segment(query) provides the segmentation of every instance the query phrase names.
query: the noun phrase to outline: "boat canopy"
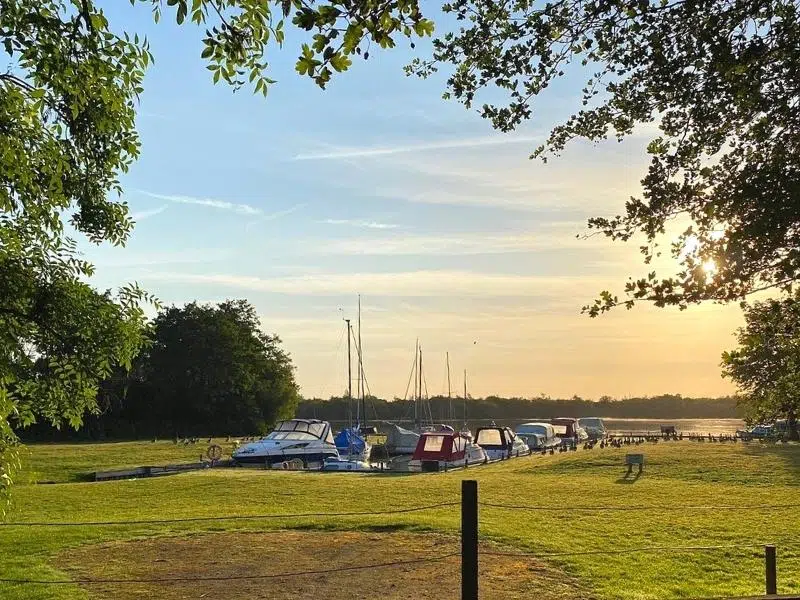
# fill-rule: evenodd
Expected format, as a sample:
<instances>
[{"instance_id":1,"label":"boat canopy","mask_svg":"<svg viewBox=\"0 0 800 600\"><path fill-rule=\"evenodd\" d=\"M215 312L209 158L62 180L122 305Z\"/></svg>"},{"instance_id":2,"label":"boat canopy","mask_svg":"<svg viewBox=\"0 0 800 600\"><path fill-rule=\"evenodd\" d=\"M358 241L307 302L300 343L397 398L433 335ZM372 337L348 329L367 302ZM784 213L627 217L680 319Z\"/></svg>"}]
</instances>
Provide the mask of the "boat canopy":
<instances>
[{"instance_id":1,"label":"boat canopy","mask_svg":"<svg viewBox=\"0 0 800 600\"><path fill-rule=\"evenodd\" d=\"M385 444L387 448L391 450L399 448L409 448L414 449L419 441L420 434L414 432L403 428L395 424L391 423L388 426Z\"/></svg>"},{"instance_id":2,"label":"boat canopy","mask_svg":"<svg viewBox=\"0 0 800 600\"><path fill-rule=\"evenodd\" d=\"M576 418L556 418L551 420L551 422L557 435L564 437L577 437L577 429L578 423Z\"/></svg>"},{"instance_id":3,"label":"boat canopy","mask_svg":"<svg viewBox=\"0 0 800 600\"><path fill-rule=\"evenodd\" d=\"M553 440L556 436L556 435L553 425L549 423L526 423L516 427L516 432L518 435L529 434L535 434L543 436L546 441Z\"/></svg>"},{"instance_id":4,"label":"boat canopy","mask_svg":"<svg viewBox=\"0 0 800 600\"><path fill-rule=\"evenodd\" d=\"M507 449L512 447L513 443L514 435L508 427L488 427L477 429L475 442L485 449Z\"/></svg>"},{"instance_id":5,"label":"boat canopy","mask_svg":"<svg viewBox=\"0 0 800 600\"><path fill-rule=\"evenodd\" d=\"M346 428L337 434L335 438L335 445L340 452L346 451L353 454L359 454L365 451L366 445L366 441L361 436L358 431L352 428Z\"/></svg>"},{"instance_id":6,"label":"boat canopy","mask_svg":"<svg viewBox=\"0 0 800 600\"><path fill-rule=\"evenodd\" d=\"M451 461L460 460L464 458L467 445L467 439L460 434L452 431L439 431L437 432L426 432L421 435L413 455L412 460L428 461Z\"/></svg>"}]
</instances>

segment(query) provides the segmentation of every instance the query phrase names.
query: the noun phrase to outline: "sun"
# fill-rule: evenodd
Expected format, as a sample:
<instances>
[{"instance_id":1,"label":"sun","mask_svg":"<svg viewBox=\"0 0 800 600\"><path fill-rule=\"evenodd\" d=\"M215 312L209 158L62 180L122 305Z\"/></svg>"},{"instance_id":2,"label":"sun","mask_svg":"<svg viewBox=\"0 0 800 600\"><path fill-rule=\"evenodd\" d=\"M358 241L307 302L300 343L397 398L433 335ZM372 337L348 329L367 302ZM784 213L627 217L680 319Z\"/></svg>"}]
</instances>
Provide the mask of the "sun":
<instances>
[{"instance_id":1,"label":"sun","mask_svg":"<svg viewBox=\"0 0 800 600\"><path fill-rule=\"evenodd\" d=\"M702 268L705 274L711 276L715 275L719 269L716 264L713 260L709 259L702 263Z\"/></svg>"}]
</instances>

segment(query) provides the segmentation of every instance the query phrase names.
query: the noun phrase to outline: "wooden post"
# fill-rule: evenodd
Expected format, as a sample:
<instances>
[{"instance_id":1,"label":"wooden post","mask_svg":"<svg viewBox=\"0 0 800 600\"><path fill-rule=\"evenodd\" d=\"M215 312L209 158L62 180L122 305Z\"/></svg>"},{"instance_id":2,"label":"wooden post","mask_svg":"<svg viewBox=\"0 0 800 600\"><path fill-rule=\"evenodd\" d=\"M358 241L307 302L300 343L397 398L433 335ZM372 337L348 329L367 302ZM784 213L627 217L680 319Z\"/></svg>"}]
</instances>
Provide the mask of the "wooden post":
<instances>
[{"instance_id":1,"label":"wooden post","mask_svg":"<svg viewBox=\"0 0 800 600\"><path fill-rule=\"evenodd\" d=\"M461 568L462 600L478 600L478 495L477 480L462 480L462 545Z\"/></svg>"},{"instance_id":2,"label":"wooden post","mask_svg":"<svg viewBox=\"0 0 800 600\"><path fill-rule=\"evenodd\" d=\"M776 558L776 547L773 545L767 545L765 548L765 568L766 590L766 595L777 595L777 581Z\"/></svg>"}]
</instances>

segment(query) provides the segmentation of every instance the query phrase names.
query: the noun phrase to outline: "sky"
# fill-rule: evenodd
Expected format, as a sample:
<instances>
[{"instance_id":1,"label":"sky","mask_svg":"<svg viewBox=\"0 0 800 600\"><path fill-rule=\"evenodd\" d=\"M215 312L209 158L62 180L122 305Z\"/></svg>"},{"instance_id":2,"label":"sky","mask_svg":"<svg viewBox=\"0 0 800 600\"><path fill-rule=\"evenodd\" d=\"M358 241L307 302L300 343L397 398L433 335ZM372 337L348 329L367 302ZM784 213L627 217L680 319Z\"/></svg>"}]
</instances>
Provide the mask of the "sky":
<instances>
[{"instance_id":1,"label":"sky","mask_svg":"<svg viewBox=\"0 0 800 600\"><path fill-rule=\"evenodd\" d=\"M470 395L619 397L676 393L694 396L723 395L734 389L720 378L720 353L734 346L733 331L742 323L738 306L703 305L683 311L642 306L590 320L579 310L605 288L620 292L627 276L647 273L636 247L599 238L578 239L589 217L618 215L646 170L647 127L623 143L573 143L562 156L545 164L527 158L550 128L578 107L579 79L569 77L538 102L532 120L512 134L499 134L473 111L441 99L443 78L423 80L405 77L403 66L428 45L411 50L403 42L392 52L375 51L321 91L309 80L292 73L298 47L272 48L272 77L277 80L267 98L213 84L201 58L201 31L192 25L176 27L167 16L155 26L146 5L107 1L105 10L112 28L147 35L156 61L147 73L137 121L142 141L141 158L122 179L125 200L138 225L125 248L81 244L85 254L98 268L93 284L102 289L136 281L167 305L246 298L257 308L265 331L278 334L295 361L301 392L309 398L342 394L347 384L343 318L356 319L360 293L364 368L371 393L384 397L404 397L417 338L423 348L428 393L447 393L445 353L449 352L453 390L461 389L464 369L468 370Z\"/></svg>"}]
</instances>

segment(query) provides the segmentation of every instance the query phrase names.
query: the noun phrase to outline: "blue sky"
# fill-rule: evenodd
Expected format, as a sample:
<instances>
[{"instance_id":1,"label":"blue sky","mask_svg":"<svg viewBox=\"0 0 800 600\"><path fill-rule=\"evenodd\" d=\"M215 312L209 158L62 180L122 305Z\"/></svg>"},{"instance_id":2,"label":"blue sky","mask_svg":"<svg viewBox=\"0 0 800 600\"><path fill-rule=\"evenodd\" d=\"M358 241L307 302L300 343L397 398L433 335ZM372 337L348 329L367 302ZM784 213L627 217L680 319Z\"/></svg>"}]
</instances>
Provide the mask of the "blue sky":
<instances>
[{"instance_id":1,"label":"blue sky","mask_svg":"<svg viewBox=\"0 0 800 600\"><path fill-rule=\"evenodd\" d=\"M526 158L544 133L576 106L577 79L559 84L540 104L534 120L512 135L499 135L475 113L441 99L442 78L422 81L405 77L402 68L412 56L404 44L393 52L372 51L369 62L358 62L323 91L293 73L296 45L272 53L273 77L279 80L266 98L213 83L200 57L202 32L191 25L178 28L166 17L156 26L146 6L109 1L107 12L112 28L148 35L156 61L146 78L138 122L143 145L141 159L123 179L125 197L138 224L126 249L83 246L97 266L96 286L109 287L136 280L166 303L247 298L258 308L265 329L279 334L294 358L303 393L314 397L340 393L346 386L341 338L343 313L355 318L356 297L362 293L364 361L372 392L385 396L403 396L417 336L426 350L429 392L443 392L444 352L449 351L454 372L469 369L472 394L618 396L675 392L694 395L727 393L731 388L719 379L719 354L733 344L732 332L740 318L736 307L705 306L682 312L644 308L595 320L580 316L580 308L604 288L620 289L626 275L644 272L636 248L596 239L576 240L589 216L617 214L645 171L646 131L622 144L574 144L562 157L545 165Z\"/></svg>"}]
</instances>

